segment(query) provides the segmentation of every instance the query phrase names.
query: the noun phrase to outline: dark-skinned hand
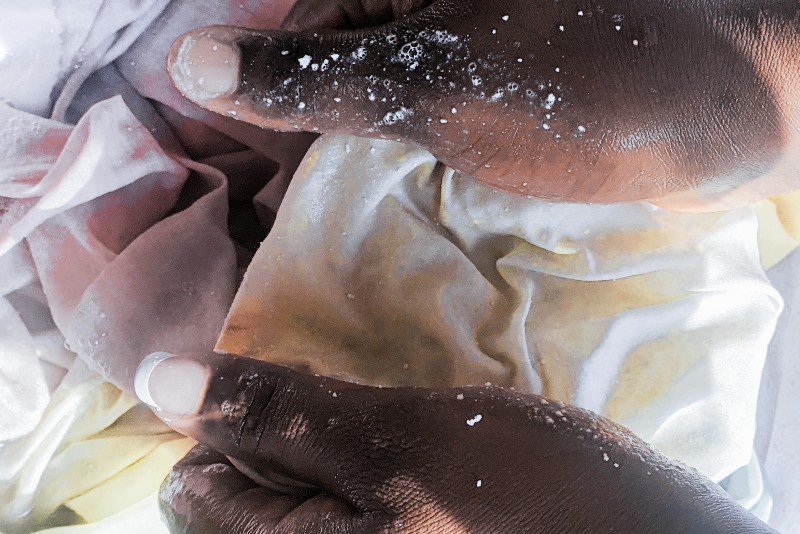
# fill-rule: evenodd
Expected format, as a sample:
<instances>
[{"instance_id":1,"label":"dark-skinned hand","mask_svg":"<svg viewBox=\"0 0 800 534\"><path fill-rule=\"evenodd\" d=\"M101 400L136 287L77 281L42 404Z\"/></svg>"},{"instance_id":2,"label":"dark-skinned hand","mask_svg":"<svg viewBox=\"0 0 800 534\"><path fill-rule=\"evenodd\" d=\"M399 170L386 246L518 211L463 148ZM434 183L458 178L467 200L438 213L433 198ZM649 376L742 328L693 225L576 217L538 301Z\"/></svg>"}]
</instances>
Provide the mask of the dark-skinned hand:
<instances>
[{"instance_id":1,"label":"dark-skinned hand","mask_svg":"<svg viewBox=\"0 0 800 534\"><path fill-rule=\"evenodd\" d=\"M255 31L225 27L200 28L175 42L169 69L179 89L189 98L208 109L268 128L343 133L405 141L422 145L447 164L493 186L516 193L554 199L599 202L647 199L678 209L714 209L736 205L800 187L800 4L794 0L673 0L596 2L583 0L360 0L299 0L286 21L287 31Z\"/></svg>"},{"instance_id":2,"label":"dark-skinned hand","mask_svg":"<svg viewBox=\"0 0 800 534\"><path fill-rule=\"evenodd\" d=\"M592 413L536 397L488 387L430 390L418 388L379 389L312 376L260 361L228 355L208 355L201 361L159 354L147 358L137 374L137 391L170 426L202 443L172 469L160 492L162 515L173 532L190 533L499 533L576 533L580 532L750 534L771 531L698 472L664 458L622 427Z\"/></svg>"}]
</instances>

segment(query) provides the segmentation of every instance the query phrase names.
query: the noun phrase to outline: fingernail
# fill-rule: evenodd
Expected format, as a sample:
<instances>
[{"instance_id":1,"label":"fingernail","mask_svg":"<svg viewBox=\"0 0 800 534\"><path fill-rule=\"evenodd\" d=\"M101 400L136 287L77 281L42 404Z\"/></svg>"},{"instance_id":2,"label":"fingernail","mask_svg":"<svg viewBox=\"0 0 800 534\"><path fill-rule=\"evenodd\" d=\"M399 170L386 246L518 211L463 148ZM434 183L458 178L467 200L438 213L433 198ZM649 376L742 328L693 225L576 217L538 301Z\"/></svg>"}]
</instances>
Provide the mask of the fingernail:
<instances>
[{"instance_id":1,"label":"fingernail","mask_svg":"<svg viewBox=\"0 0 800 534\"><path fill-rule=\"evenodd\" d=\"M189 34L185 36L174 45L170 55L170 73L178 89L192 101L201 102L230 95L237 89L239 82L240 50L235 44L224 42L206 34L196 35Z\"/></svg>"},{"instance_id":2,"label":"fingernail","mask_svg":"<svg viewBox=\"0 0 800 534\"><path fill-rule=\"evenodd\" d=\"M206 390L210 374L207 368L198 362L168 353L158 352L150 355L141 362L136 374L134 384L136 394L142 401L155 408L177 415L187 415L195 413L200 409Z\"/></svg>"}]
</instances>

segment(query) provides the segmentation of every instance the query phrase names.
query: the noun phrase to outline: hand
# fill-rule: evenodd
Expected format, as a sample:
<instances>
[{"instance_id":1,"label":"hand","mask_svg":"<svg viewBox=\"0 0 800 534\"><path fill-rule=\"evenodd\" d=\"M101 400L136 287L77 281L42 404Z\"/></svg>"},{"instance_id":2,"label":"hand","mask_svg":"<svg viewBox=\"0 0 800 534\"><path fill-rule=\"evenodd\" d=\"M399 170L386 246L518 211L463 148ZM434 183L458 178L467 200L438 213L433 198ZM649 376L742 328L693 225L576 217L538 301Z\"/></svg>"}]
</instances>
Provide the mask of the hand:
<instances>
[{"instance_id":1,"label":"hand","mask_svg":"<svg viewBox=\"0 0 800 534\"><path fill-rule=\"evenodd\" d=\"M154 355L145 360L137 375L137 391L170 426L202 443L178 464L164 482L160 496L163 515L173 532L313 532L328 533L399 532L695 532L700 533L769 532L768 528L738 506L723 491L695 471L669 461L620 426L589 412L496 388L460 388L444 390L371 388L303 374L256 360L232 356L210 355L203 364L192 360Z\"/></svg>"},{"instance_id":2,"label":"hand","mask_svg":"<svg viewBox=\"0 0 800 534\"><path fill-rule=\"evenodd\" d=\"M262 32L224 27L198 29L177 41L170 56L170 71L179 90L202 106L266 128L345 133L413 142L426 148L446 164L506 191L546 198L600 202L668 198L687 205L716 201L729 206L798 187L800 172L800 3L783 0L756 3L686 0L677 8L667 1L612 0L601 7L576 0L532 3L528 0L336 1L300 0L291 13L286 26L293 29L324 26L340 28L386 22L400 14L430 4L418 13L372 29L355 31Z\"/></svg>"}]
</instances>

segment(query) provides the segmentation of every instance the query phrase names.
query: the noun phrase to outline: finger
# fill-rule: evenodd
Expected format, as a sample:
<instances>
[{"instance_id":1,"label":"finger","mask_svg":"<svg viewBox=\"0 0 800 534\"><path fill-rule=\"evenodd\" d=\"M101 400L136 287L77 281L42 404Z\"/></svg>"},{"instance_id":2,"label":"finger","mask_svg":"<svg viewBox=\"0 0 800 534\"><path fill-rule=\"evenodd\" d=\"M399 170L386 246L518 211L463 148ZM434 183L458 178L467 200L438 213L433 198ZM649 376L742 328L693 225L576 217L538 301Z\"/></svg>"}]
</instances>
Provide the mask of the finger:
<instances>
[{"instance_id":1,"label":"finger","mask_svg":"<svg viewBox=\"0 0 800 534\"><path fill-rule=\"evenodd\" d=\"M372 445L360 433L359 424L375 411L374 397L365 396L366 387L305 375L282 367L247 358L213 355L204 358L204 363L161 353L145 358L136 375L136 392L142 400L157 408L159 416L173 428L228 456L251 478L268 487L298 494L308 494L310 488L318 488L337 495L353 493L345 487L365 474L364 451ZM347 472L352 480L342 480L341 472ZM376 432L375 424L366 426L369 432ZM392 431L386 430L385 437L390 442Z\"/></svg>"},{"instance_id":2,"label":"finger","mask_svg":"<svg viewBox=\"0 0 800 534\"><path fill-rule=\"evenodd\" d=\"M162 484L158 495L162 517L171 532L194 533L228 533L233 534L259 532L292 533L347 534L353 532L366 533L383 531L386 524L373 517L360 517L354 509L341 500L329 495L317 493L305 496L281 493L259 486L243 474L222 454L200 443L177 463Z\"/></svg>"},{"instance_id":3,"label":"finger","mask_svg":"<svg viewBox=\"0 0 800 534\"><path fill-rule=\"evenodd\" d=\"M416 508L432 507L446 484L440 484L443 473L449 473L457 487L474 499L476 488L475 472L469 465L484 455L486 436L501 436L508 420L505 414L483 423L483 433L468 431L482 417L475 417L481 404L493 396L492 391L481 397L479 390L442 394L418 388L377 389L304 374L261 361L240 357L209 355L202 362L161 354L146 358L136 375L136 390L141 399L158 409L157 414L171 427L226 455L252 479L287 492L307 493L310 486L347 504L357 514L352 517L360 533L370 525L385 525ZM511 424L512 441L523 429ZM544 424L540 426L548 434L553 434Z\"/></svg>"},{"instance_id":4,"label":"finger","mask_svg":"<svg viewBox=\"0 0 800 534\"><path fill-rule=\"evenodd\" d=\"M310 485L349 504L363 520L375 511L388 520L414 509L445 502L440 511L485 497L491 490L480 481L494 473L505 473L520 461L538 463L537 457L548 462L537 469L537 491L543 491L551 479L598 469L598 462L591 460L592 469L575 460L586 456L587 441L570 439L554 424L557 418L569 418L571 424L594 429L594 418L585 413L493 390L435 391L411 388L383 389L370 388L300 373L264 362L240 357L209 355L202 364L188 359L157 354L146 359L136 376L136 391L144 401L160 408L159 415L172 427L240 462L251 479L265 480L264 486L292 489ZM526 443L525 459L493 454L495 438L505 443ZM607 451L617 445L606 443ZM513 480L520 472L508 476Z\"/></svg>"},{"instance_id":5,"label":"finger","mask_svg":"<svg viewBox=\"0 0 800 534\"><path fill-rule=\"evenodd\" d=\"M162 484L159 494L159 499L162 517L172 532L201 533L224 532L234 534L249 532L271 531L294 510L303 503L304 498L293 495L282 495L259 486L239 472L224 456L202 445L197 445L184 459L178 462Z\"/></svg>"},{"instance_id":6,"label":"finger","mask_svg":"<svg viewBox=\"0 0 800 534\"><path fill-rule=\"evenodd\" d=\"M140 398L161 408L160 416L171 426L252 467L258 475L274 481L275 475L311 484L330 497L293 518L306 526L320 520L312 511L322 509L356 532L373 532L413 516L448 531L478 530L492 514L521 526L537 520L542 532L562 530L577 531L594 524L593 531L700 532L762 532L764 528L714 485L695 472L669 462L619 426L580 410L540 399L486 388L434 391L410 388L379 390L306 375L260 361L217 355L207 358L207 366L182 358L149 357L135 377ZM497 454L497 448L511 446L504 454ZM595 497L605 491L603 501Z\"/></svg>"},{"instance_id":7,"label":"finger","mask_svg":"<svg viewBox=\"0 0 800 534\"><path fill-rule=\"evenodd\" d=\"M349 414L356 414L368 405L362 395L346 401L347 392L362 392L368 388L301 374L288 369L245 358L210 355L202 363L161 353L147 357L137 373L136 389L141 399L158 408L162 419L176 429L197 439L220 453L199 452L186 459L171 476L175 487L188 488L180 497L188 502L175 509L195 510L196 522L226 521L239 508L258 509L253 500L269 500L271 507L262 512L247 512L248 522L272 521L285 510L286 503L302 499L304 504L280 520L275 532L360 532L380 532L392 521L389 514L371 504L374 479L363 475L372 465L364 460L365 441L352 422L346 420ZM209 475L219 475L206 466L211 461L238 468L236 477L226 469L216 468L221 474L211 482ZM229 485L220 496L207 489L224 482ZM293 497L292 501L276 500L276 496ZM182 516L170 521L188 521Z\"/></svg>"},{"instance_id":8,"label":"finger","mask_svg":"<svg viewBox=\"0 0 800 534\"><path fill-rule=\"evenodd\" d=\"M428 31L427 27L437 27L456 12L453 0L442 0L406 20L366 31L313 33L265 32L226 27L210 27L194 31L177 40L169 56L169 70L178 89L187 97L205 108L261 126L281 130L334 131L365 136L405 139L413 132L418 137L420 127L437 127L441 124L427 116L434 103L424 101L445 78L439 71L445 68L466 71L467 65L456 65L460 43L443 31Z\"/></svg>"},{"instance_id":9,"label":"finger","mask_svg":"<svg viewBox=\"0 0 800 534\"><path fill-rule=\"evenodd\" d=\"M434 0L340 0L321 3L317 0L300 0L292 8L283 23L283 28L290 31L296 31L326 29L357 29L377 26L391 22L416 12L431 4Z\"/></svg>"},{"instance_id":10,"label":"finger","mask_svg":"<svg viewBox=\"0 0 800 534\"><path fill-rule=\"evenodd\" d=\"M790 130L785 130L791 96L774 97L773 88L781 84L763 74L774 69L746 55L745 28L726 14L710 27L708 5L679 10L630 2L586 12L580 2L554 2L532 8L521 0L491 2L440 0L413 16L366 31L264 32L221 27L200 29L178 40L170 55L170 71L179 90L203 107L264 127L341 133L413 142L430 150L440 161L489 185L515 193L562 200L594 202L653 199L691 190L690 198L714 198L759 179L750 195L777 194L795 166L793 158L786 158ZM341 27L387 17L388 0L301 3L287 27L300 27L302 15L310 28L325 24ZM780 21L796 16L797 8L790 2ZM776 57L766 39L764 57Z\"/></svg>"}]
</instances>

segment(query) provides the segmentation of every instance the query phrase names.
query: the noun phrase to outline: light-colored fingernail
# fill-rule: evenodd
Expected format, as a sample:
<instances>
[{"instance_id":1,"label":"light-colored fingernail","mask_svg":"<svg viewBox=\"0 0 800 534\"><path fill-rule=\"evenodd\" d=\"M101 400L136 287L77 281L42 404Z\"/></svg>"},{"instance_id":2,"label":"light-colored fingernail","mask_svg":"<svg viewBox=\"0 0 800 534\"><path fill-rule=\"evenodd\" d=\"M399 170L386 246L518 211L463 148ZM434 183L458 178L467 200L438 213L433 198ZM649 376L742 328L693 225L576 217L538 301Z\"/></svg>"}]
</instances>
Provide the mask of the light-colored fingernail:
<instances>
[{"instance_id":1,"label":"light-colored fingernail","mask_svg":"<svg viewBox=\"0 0 800 534\"><path fill-rule=\"evenodd\" d=\"M137 371L134 382L136 394L142 401L155 408L177 415L186 415L197 413L205 396L210 374L206 366L195 361L159 351L150 355L142 361Z\"/></svg>"},{"instance_id":2,"label":"light-colored fingernail","mask_svg":"<svg viewBox=\"0 0 800 534\"><path fill-rule=\"evenodd\" d=\"M198 36L190 35L184 36L171 55L170 73L178 89L186 96L197 103L230 95L237 89L239 83L240 49L234 44L220 41L209 35L202 34Z\"/></svg>"}]
</instances>

